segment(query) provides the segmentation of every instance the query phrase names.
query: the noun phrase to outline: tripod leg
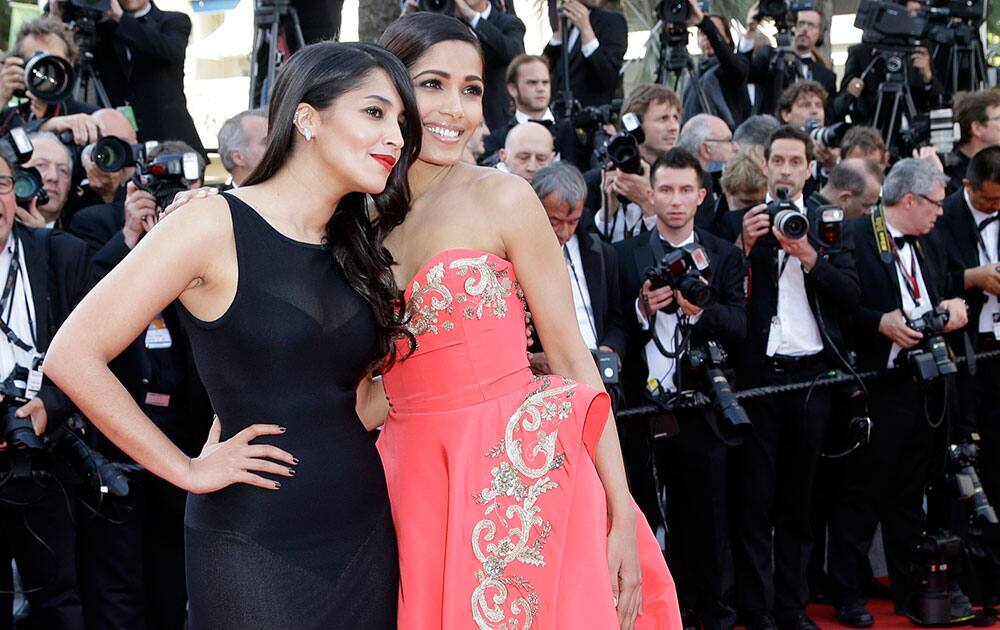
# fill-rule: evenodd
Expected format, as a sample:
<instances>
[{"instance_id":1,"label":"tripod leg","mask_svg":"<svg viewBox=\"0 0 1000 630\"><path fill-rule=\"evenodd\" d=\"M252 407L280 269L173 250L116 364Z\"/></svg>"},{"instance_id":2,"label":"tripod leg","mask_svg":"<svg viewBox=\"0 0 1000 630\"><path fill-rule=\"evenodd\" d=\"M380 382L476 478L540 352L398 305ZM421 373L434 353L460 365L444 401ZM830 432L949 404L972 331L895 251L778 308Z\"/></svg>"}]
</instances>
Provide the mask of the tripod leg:
<instances>
[{"instance_id":1,"label":"tripod leg","mask_svg":"<svg viewBox=\"0 0 1000 630\"><path fill-rule=\"evenodd\" d=\"M305 46L305 43L297 10L293 6L288 9L287 21L284 31L290 54L293 54Z\"/></svg>"}]
</instances>

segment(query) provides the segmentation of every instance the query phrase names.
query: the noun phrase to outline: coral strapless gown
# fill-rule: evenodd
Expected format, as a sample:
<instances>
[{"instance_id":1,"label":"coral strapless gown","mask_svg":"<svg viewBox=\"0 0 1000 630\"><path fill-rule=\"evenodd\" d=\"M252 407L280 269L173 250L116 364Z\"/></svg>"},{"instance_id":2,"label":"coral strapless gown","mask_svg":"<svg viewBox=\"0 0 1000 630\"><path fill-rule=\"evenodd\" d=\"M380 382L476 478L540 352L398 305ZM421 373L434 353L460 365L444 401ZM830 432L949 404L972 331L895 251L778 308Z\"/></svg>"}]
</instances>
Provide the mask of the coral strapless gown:
<instances>
[{"instance_id":1,"label":"coral strapless gown","mask_svg":"<svg viewBox=\"0 0 1000 630\"><path fill-rule=\"evenodd\" d=\"M526 358L523 299L509 261L475 250L447 250L425 263L406 292L410 328L417 337L417 351L385 373L384 384L392 407L378 444L384 465L399 548L400 569L399 628L409 630L488 628L525 630L618 629L607 563L607 516L605 494L592 459L610 410L607 394L556 376L533 377ZM636 627L678 630L682 627L673 583L656 540L640 513L636 517L642 563L644 608Z\"/></svg>"}]
</instances>

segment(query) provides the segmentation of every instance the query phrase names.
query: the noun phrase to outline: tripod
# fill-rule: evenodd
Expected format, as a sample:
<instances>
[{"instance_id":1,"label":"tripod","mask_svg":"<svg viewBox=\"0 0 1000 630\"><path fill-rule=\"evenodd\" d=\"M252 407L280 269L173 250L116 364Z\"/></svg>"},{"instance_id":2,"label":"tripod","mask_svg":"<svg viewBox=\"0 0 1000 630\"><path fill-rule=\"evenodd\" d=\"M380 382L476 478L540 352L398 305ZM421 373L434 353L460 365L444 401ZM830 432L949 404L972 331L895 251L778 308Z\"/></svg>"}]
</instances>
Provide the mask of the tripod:
<instances>
[{"instance_id":1,"label":"tripod","mask_svg":"<svg viewBox=\"0 0 1000 630\"><path fill-rule=\"evenodd\" d=\"M661 58L657 73L657 83L671 87L675 93L681 93L682 86L690 86L695 92L697 102L704 113L714 113L701 87L701 77L698 69L686 48L689 35L685 26L661 21L660 43L661 47Z\"/></svg>"},{"instance_id":2,"label":"tripod","mask_svg":"<svg viewBox=\"0 0 1000 630\"><path fill-rule=\"evenodd\" d=\"M979 36L978 29L973 23L963 21L952 25L955 34L954 43L949 49L948 54L946 75L950 80L952 94L962 91L977 91L989 86L986 62L982 41Z\"/></svg>"},{"instance_id":3,"label":"tripod","mask_svg":"<svg viewBox=\"0 0 1000 630\"><path fill-rule=\"evenodd\" d=\"M886 67L886 80L878 86L877 103L873 124L881 133L891 151L898 138L904 115L908 125L914 121L917 114L907 78L907 51L898 49L878 49L878 56L861 75L865 76L878 59L884 60Z\"/></svg>"},{"instance_id":4,"label":"tripod","mask_svg":"<svg viewBox=\"0 0 1000 630\"><path fill-rule=\"evenodd\" d=\"M81 52L75 69L76 75L73 92L73 98L80 101L95 103L103 108L111 108L111 103L100 77L93 64L94 60L93 50L97 44L96 23L93 17L86 15L74 20L72 25L75 30L75 40Z\"/></svg>"},{"instance_id":5,"label":"tripod","mask_svg":"<svg viewBox=\"0 0 1000 630\"><path fill-rule=\"evenodd\" d=\"M296 9L290 5L290 0L256 0L254 18L255 28L251 58L250 91L250 108L264 107L269 101L271 88L280 62L300 49L305 45Z\"/></svg>"}]
</instances>

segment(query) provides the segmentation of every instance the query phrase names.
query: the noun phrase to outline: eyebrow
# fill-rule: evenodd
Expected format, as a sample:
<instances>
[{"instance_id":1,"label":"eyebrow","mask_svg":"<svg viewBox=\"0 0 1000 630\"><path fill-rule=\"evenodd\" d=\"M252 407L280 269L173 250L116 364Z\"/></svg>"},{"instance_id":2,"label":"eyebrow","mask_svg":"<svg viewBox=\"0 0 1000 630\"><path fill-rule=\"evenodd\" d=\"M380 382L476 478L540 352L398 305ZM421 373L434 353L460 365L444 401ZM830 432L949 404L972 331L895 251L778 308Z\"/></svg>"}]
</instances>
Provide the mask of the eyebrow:
<instances>
[{"instance_id":1,"label":"eyebrow","mask_svg":"<svg viewBox=\"0 0 1000 630\"><path fill-rule=\"evenodd\" d=\"M425 74L431 74L446 78L451 78L451 74L441 70L432 69L428 69L414 76L414 80ZM484 83L484 79L477 75L472 74L465 77L465 80L470 81L476 81Z\"/></svg>"},{"instance_id":2,"label":"eyebrow","mask_svg":"<svg viewBox=\"0 0 1000 630\"><path fill-rule=\"evenodd\" d=\"M392 105L393 104L391 100L383 96L376 94L372 94L365 97L366 99L370 99L378 101L384 103L388 105Z\"/></svg>"}]
</instances>

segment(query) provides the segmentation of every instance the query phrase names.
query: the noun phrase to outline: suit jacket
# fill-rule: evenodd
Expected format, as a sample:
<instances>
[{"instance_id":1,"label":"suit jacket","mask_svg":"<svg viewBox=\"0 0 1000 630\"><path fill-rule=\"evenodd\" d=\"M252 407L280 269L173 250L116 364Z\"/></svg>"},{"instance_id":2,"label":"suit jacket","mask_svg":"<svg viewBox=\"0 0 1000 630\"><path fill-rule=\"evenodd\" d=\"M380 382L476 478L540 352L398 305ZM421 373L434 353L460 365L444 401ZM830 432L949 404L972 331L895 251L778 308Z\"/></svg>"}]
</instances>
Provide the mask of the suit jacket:
<instances>
[{"instance_id":1,"label":"suit jacket","mask_svg":"<svg viewBox=\"0 0 1000 630\"><path fill-rule=\"evenodd\" d=\"M491 131L504 124L508 117L510 99L506 89L506 73L508 65L518 55L524 53L524 37L526 30L524 23L517 17L499 10L494 7L486 20L479 20L474 30L483 49L485 66L484 116L487 126Z\"/></svg>"},{"instance_id":2,"label":"suit jacket","mask_svg":"<svg viewBox=\"0 0 1000 630\"><path fill-rule=\"evenodd\" d=\"M36 349L40 352L45 352L56 332L88 290L87 272L89 268L86 245L71 235L45 228L30 228L15 222L12 233L20 240L23 250L26 269L31 287L33 305L35 317ZM77 410L70 399L46 378L38 394L45 404L49 430L64 423Z\"/></svg>"},{"instance_id":3,"label":"suit jacket","mask_svg":"<svg viewBox=\"0 0 1000 630\"><path fill-rule=\"evenodd\" d=\"M87 207L77 212L69 223L68 232L87 243L89 255L93 258L112 238L115 234L121 231L124 226L124 203L116 201L111 203L104 203Z\"/></svg>"},{"instance_id":4,"label":"suit jacket","mask_svg":"<svg viewBox=\"0 0 1000 630\"><path fill-rule=\"evenodd\" d=\"M597 50L587 58L581 53L582 37L577 37L569 54L570 85L574 98L584 106L597 106L609 104L613 99L627 46L628 29L624 16L617 12L590 8L590 21L596 37L600 44ZM562 45L558 46L547 45L543 51L550 61L553 96L557 96L564 85L563 69L561 62Z\"/></svg>"},{"instance_id":5,"label":"suit jacket","mask_svg":"<svg viewBox=\"0 0 1000 630\"><path fill-rule=\"evenodd\" d=\"M580 249L582 269L577 269L586 279L598 344L608 346L623 358L626 350L626 340L619 300L619 274L618 259L613 247L604 242L589 230L585 222L581 220L580 226L576 233ZM536 338L531 349L532 353L544 351L541 344Z\"/></svg>"},{"instance_id":6,"label":"suit jacket","mask_svg":"<svg viewBox=\"0 0 1000 630\"><path fill-rule=\"evenodd\" d=\"M886 81L885 62L877 59L868 75L864 77L864 89L860 97L856 98L850 95L846 89L852 79L859 78L875 58L872 45L861 43L849 47L840 90L834 107L838 112L851 114L854 125L873 125L878 99L878 86ZM936 75L928 85L923 83L918 73L907 62L906 73L916 111L920 113L930 110L942 93L943 89Z\"/></svg>"},{"instance_id":7,"label":"suit jacket","mask_svg":"<svg viewBox=\"0 0 1000 630\"><path fill-rule=\"evenodd\" d=\"M149 13L139 19L125 13L117 23L109 19L98 24L98 44L94 50L94 65L114 106L132 105L138 125L138 139L143 142L150 140L182 140L202 154L206 154L187 108L184 90L184 67L185 53L191 30L191 21L187 15L178 12L162 11L152 2Z\"/></svg>"},{"instance_id":8,"label":"suit jacket","mask_svg":"<svg viewBox=\"0 0 1000 630\"><path fill-rule=\"evenodd\" d=\"M731 129L735 129L751 114L749 96L745 87L749 77L750 63L746 55L737 54L721 35L712 19L706 17L699 26L712 46L715 56L703 60L699 65L701 82L696 86L694 82L689 82L683 93L683 123L698 113L712 114L724 120ZM703 95L708 106L707 112L699 97L699 92Z\"/></svg>"},{"instance_id":9,"label":"suit jacket","mask_svg":"<svg viewBox=\"0 0 1000 630\"><path fill-rule=\"evenodd\" d=\"M771 62L774 47L765 46L753 53L748 82L754 83L762 93L757 96L754 113L777 115L778 104L782 91L794 80L800 80L801 76L786 62L784 74L772 71ZM834 108L834 99L837 93L836 78L835 72L813 58L801 59L797 60L810 69L813 80L821 84L828 94L826 109L826 123L830 124L834 120L840 118Z\"/></svg>"},{"instance_id":10,"label":"suit jacket","mask_svg":"<svg viewBox=\"0 0 1000 630\"><path fill-rule=\"evenodd\" d=\"M828 361L835 365L842 365L838 357L846 357L844 322L858 301L861 289L855 268L851 240L845 236L843 249L839 252L819 257L817 263L804 277L806 293L813 316L830 338L823 337L824 353ZM747 341L740 371L741 387L752 387L760 384L760 377L767 363L766 349L772 320L777 313L779 272L777 250L758 242L749 253L750 271L748 298L748 320ZM810 225L810 234L814 242L818 237L818 217L811 199L805 203Z\"/></svg>"},{"instance_id":11,"label":"suit jacket","mask_svg":"<svg viewBox=\"0 0 1000 630\"><path fill-rule=\"evenodd\" d=\"M977 225L969 207L965 200L964 188L944 199L944 215L938 219L933 232L937 241L944 246L947 264L947 289L950 294L962 294L968 305L969 325L968 329L973 338L977 335L979 317L987 298L984 292L976 288L964 289L964 270L980 266L980 252Z\"/></svg>"},{"instance_id":12,"label":"suit jacket","mask_svg":"<svg viewBox=\"0 0 1000 630\"><path fill-rule=\"evenodd\" d=\"M892 341L877 331L883 314L901 308L902 304L897 273L894 260L885 261L881 258L870 217L864 216L849 222L854 246L857 272L862 288L860 298L852 312L853 330L859 369L864 370L885 369L892 346ZM932 304L938 304L941 300L953 296L947 275L947 254L937 235L932 233L918 238L918 258L922 275Z\"/></svg>"},{"instance_id":13,"label":"suit jacket","mask_svg":"<svg viewBox=\"0 0 1000 630\"><path fill-rule=\"evenodd\" d=\"M745 268L742 256L736 247L714 236L706 230L695 227L696 241L703 246L708 254L711 273L710 284L719 291L718 303L707 307L694 326L692 340L695 344L710 340L720 341L729 350L743 342L746 335L747 316L744 289ZM628 336L628 348L625 355L622 378L628 403L632 405L645 404L645 386L647 371L644 347L652 339L653 329L643 330L636 317L635 304L645 279L646 270L656 263L650 239L658 236L658 232L650 231L615 244L618 253L621 293L621 307Z\"/></svg>"}]
</instances>

